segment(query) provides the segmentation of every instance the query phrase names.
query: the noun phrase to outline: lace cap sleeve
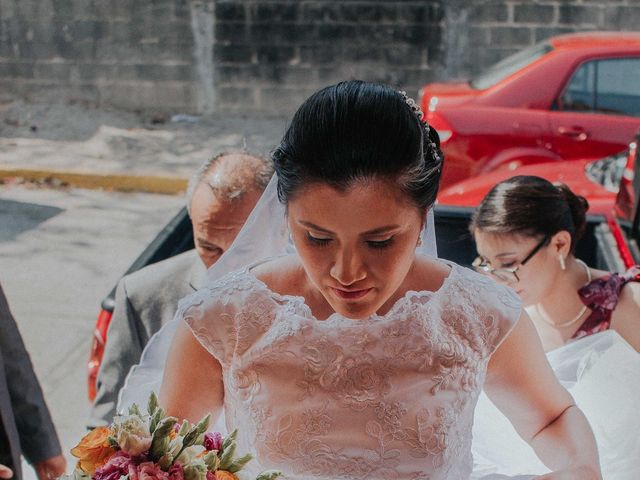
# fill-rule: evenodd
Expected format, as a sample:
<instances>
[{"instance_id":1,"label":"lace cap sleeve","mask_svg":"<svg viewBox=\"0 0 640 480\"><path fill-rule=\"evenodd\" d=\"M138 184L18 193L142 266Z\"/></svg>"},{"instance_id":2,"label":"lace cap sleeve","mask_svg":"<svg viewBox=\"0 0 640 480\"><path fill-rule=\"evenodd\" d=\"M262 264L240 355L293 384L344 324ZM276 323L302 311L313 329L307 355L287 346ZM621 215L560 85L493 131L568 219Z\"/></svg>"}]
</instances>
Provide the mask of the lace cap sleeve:
<instances>
[{"instance_id":1,"label":"lace cap sleeve","mask_svg":"<svg viewBox=\"0 0 640 480\"><path fill-rule=\"evenodd\" d=\"M511 330L520 317L522 310L522 302L518 295L511 289L496 282L484 275L465 269L465 295L461 295L461 301L472 303L475 318L471 323L475 325L480 341L480 346L485 356L491 355Z\"/></svg>"},{"instance_id":2,"label":"lace cap sleeve","mask_svg":"<svg viewBox=\"0 0 640 480\"><path fill-rule=\"evenodd\" d=\"M202 346L224 366L230 363L237 341L236 317L246 301L247 284L242 282L242 274L238 272L224 277L218 281L201 289L180 301L176 315L187 324Z\"/></svg>"},{"instance_id":3,"label":"lace cap sleeve","mask_svg":"<svg viewBox=\"0 0 640 480\"><path fill-rule=\"evenodd\" d=\"M496 302L491 308L495 313L497 321L495 325L496 330L496 334L489 346L491 354L499 346L502 341L508 334L521 316L523 308L521 298L510 288L496 283L492 281L492 287L496 293Z\"/></svg>"}]
</instances>

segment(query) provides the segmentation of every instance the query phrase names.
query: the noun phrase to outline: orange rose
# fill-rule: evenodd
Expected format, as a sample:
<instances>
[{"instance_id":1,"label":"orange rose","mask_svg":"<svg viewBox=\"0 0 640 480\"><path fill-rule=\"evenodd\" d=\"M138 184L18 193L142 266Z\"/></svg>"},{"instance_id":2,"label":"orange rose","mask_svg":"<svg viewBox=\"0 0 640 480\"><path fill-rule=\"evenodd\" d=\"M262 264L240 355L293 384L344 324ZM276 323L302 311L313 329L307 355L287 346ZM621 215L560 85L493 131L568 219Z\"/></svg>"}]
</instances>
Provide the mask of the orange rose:
<instances>
[{"instance_id":1,"label":"orange rose","mask_svg":"<svg viewBox=\"0 0 640 480\"><path fill-rule=\"evenodd\" d=\"M219 470L218 469L215 473L215 479L218 480L238 480L238 477L234 475L234 474L227 471Z\"/></svg>"},{"instance_id":2,"label":"orange rose","mask_svg":"<svg viewBox=\"0 0 640 480\"><path fill-rule=\"evenodd\" d=\"M112 433L108 427L97 427L83 437L78 445L70 451L73 455L79 459L78 465L86 474L93 475L96 469L104 465L111 456L115 453L115 449L110 446L108 438Z\"/></svg>"}]
</instances>

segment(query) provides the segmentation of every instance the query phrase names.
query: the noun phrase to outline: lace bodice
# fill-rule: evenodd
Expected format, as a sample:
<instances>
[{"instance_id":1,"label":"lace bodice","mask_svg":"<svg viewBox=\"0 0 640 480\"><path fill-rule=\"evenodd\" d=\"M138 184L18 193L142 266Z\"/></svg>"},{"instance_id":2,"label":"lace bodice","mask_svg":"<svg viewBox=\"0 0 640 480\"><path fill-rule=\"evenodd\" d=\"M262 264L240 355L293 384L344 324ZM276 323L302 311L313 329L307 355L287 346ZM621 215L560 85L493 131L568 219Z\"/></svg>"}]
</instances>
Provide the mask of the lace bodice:
<instances>
[{"instance_id":1,"label":"lace bodice","mask_svg":"<svg viewBox=\"0 0 640 480\"><path fill-rule=\"evenodd\" d=\"M180 313L201 343L222 364L227 428L239 428L239 452L251 451L257 456L249 472L273 468L283 471L286 479L468 479L472 466L470 449L473 413L490 355L520 315L521 303L514 293L463 267L454 266L439 291L408 292L383 316L375 315L365 320L351 320L336 313L322 321L315 319L302 297L278 295L246 269L231 274L197 293L181 305Z\"/></svg>"}]
</instances>

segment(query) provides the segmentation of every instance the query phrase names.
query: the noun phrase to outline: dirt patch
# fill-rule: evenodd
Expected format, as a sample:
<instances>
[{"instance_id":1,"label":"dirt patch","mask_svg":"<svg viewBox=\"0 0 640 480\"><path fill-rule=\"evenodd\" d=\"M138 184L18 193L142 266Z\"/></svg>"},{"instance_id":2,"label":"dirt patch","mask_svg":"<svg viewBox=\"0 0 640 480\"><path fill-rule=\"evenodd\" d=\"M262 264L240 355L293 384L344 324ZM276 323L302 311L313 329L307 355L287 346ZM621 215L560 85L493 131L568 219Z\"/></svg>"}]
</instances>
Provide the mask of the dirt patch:
<instances>
[{"instance_id":1,"label":"dirt patch","mask_svg":"<svg viewBox=\"0 0 640 480\"><path fill-rule=\"evenodd\" d=\"M139 175L173 175L187 177L210 156L223 151L243 148L267 156L283 135L288 119L280 116L220 115L200 117L179 114L169 115L158 113L139 114L105 109L98 109L79 104L42 104L15 101L0 106L0 166L8 167Z\"/></svg>"}]
</instances>

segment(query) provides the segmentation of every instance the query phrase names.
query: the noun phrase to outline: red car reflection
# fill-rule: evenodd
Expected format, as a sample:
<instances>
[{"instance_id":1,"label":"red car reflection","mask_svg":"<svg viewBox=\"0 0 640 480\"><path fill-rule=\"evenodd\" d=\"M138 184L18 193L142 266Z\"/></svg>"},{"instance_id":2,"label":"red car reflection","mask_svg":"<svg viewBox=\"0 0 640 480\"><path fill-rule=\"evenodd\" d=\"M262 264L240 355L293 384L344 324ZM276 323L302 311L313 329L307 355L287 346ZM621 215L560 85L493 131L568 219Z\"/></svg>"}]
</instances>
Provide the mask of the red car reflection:
<instances>
[{"instance_id":1,"label":"red car reflection","mask_svg":"<svg viewBox=\"0 0 640 480\"><path fill-rule=\"evenodd\" d=\"M498 169L514 169L524 165L543 162L557 162L588 157L597 158L621 151L640 126L640 33L594 32L557 36L506 58L469 82L427 84L421 92L421 106L429 123L439 131L446 156L442 185L446 187L464 179Z\"/></svg>"}]
</instances>

